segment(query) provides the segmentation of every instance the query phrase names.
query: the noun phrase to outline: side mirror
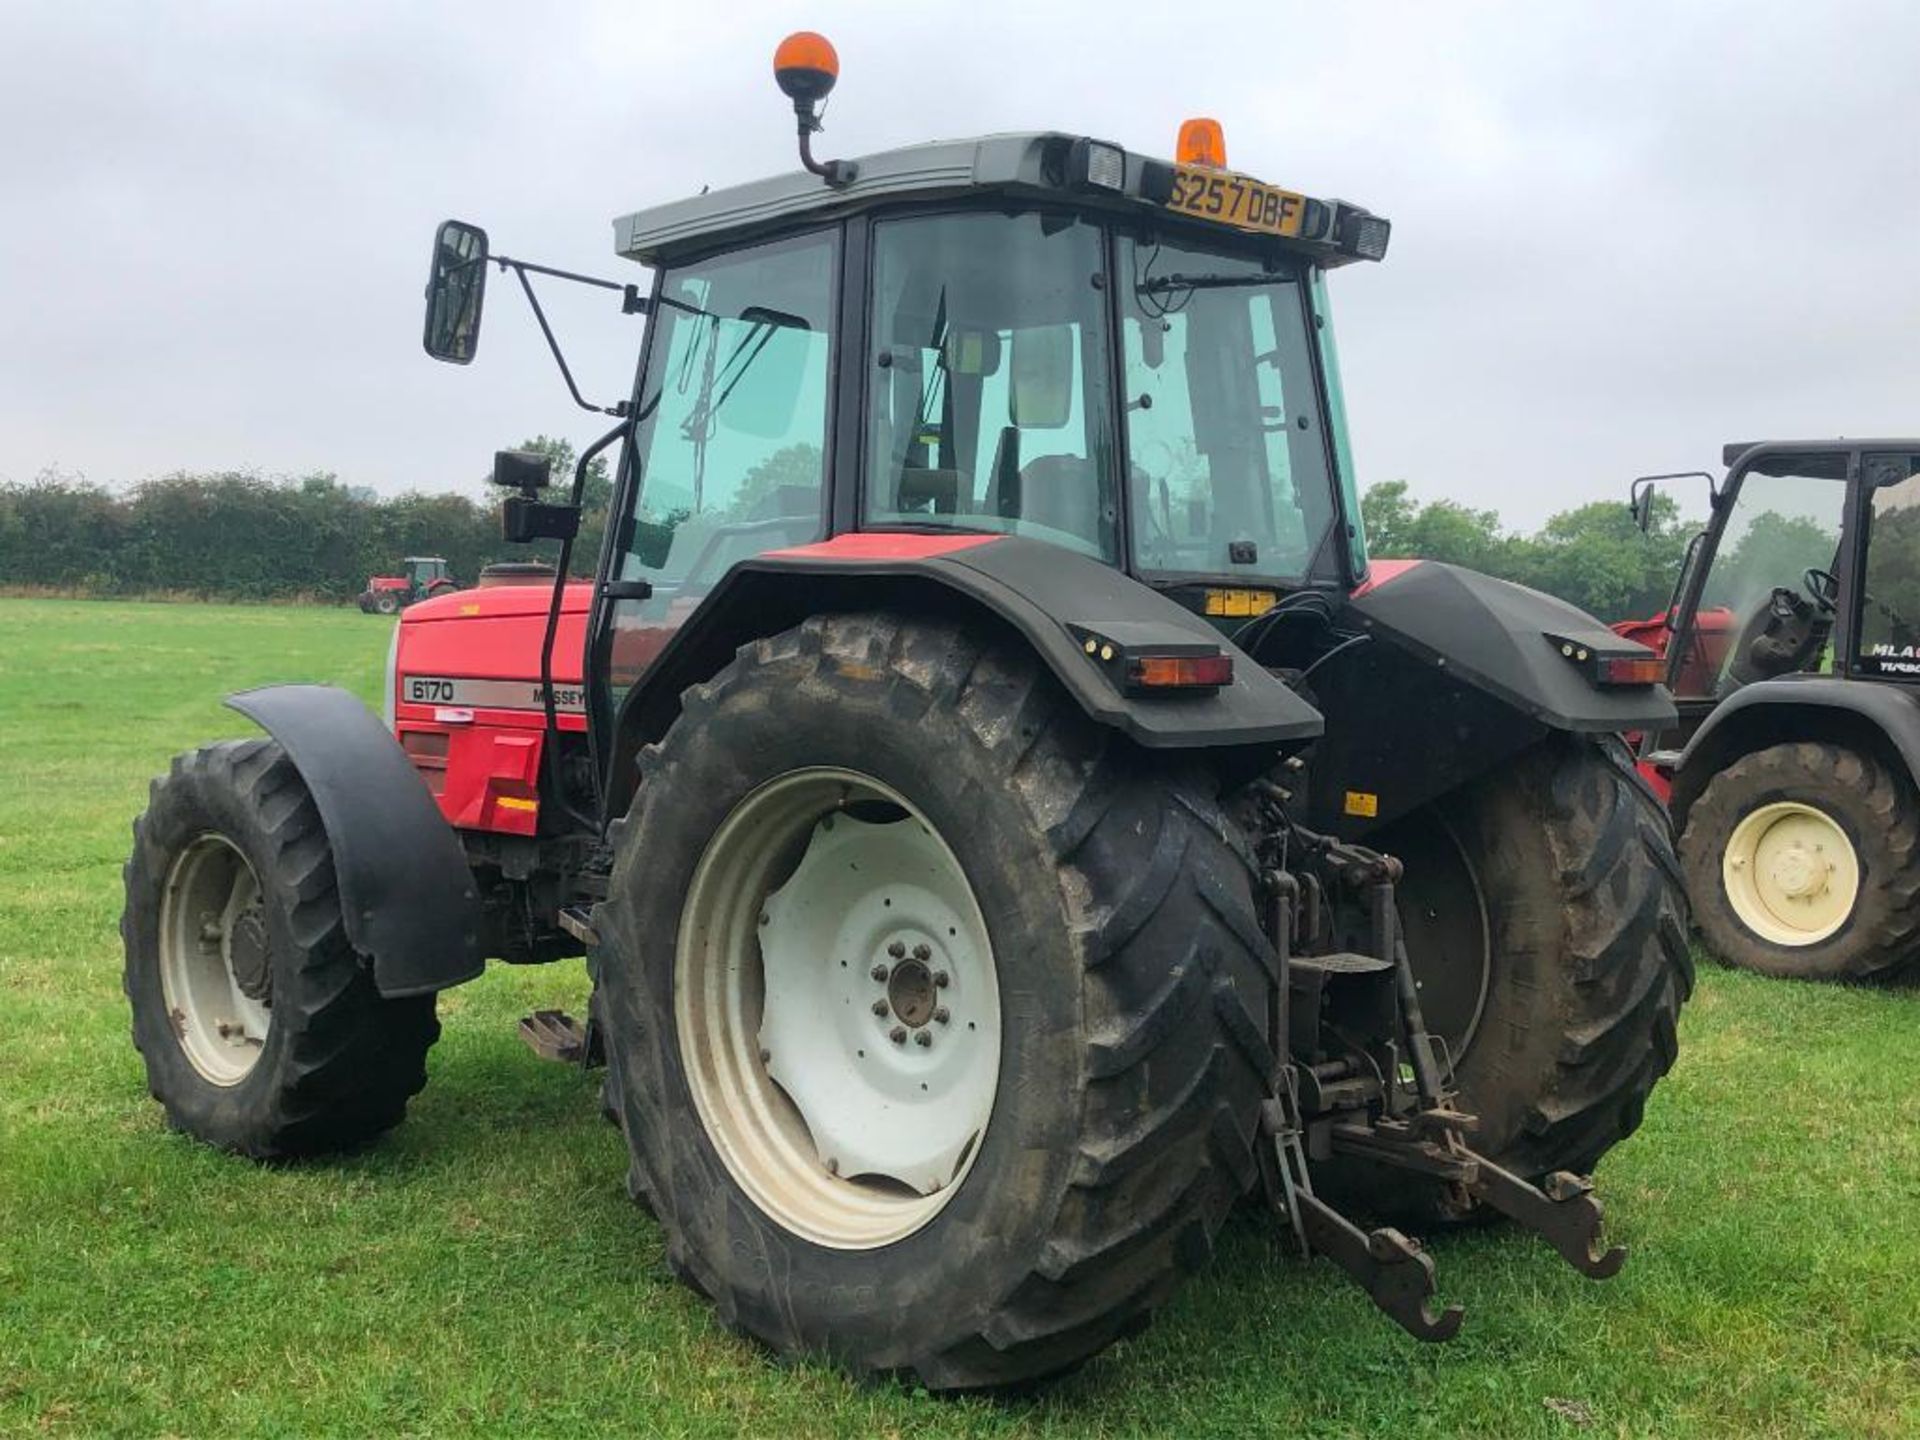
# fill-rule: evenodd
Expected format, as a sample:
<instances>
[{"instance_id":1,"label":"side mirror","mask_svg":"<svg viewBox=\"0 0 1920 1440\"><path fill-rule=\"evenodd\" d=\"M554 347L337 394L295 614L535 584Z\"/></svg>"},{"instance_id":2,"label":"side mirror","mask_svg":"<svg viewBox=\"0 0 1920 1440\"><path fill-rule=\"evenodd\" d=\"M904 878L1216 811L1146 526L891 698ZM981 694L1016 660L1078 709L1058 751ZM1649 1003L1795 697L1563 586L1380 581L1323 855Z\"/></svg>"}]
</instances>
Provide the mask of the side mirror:
<instances>
[{"instance_id":1,"label":"side mirror","mask_svg":"<svg viewBox=\"0 0 1920 1440\"><path fill-rule=\"evenodd\" d=\"M450 219L437 230L428 285L423 344L427 353L435 359L458 364L470 363L477 349L489 254L487 236L483 229Z\"/></svg>"},{"instance_id":2,"label":"side mirror","mask_svg":"<svg viewBox=\"0 0 1920 1440\"><path fill-rule=\"evenodd\" d=\"M1636 487L1631 496L1630 503L1630 512L1636 526L1643 534L1650 533L1653 504L1653 487L1649 484Z\"/></svg>"},{"instance_id":3,"label":"side mirror","mask_svg":"<svg viewBox=\"0 0 1920 1440\"><path fill-rule=\"evenodd\" d=\"M1056 429L1064 427L1070 419L1073 394L1074 364L1074 342L1072 329L1064 324L1013 331L1011 350L1010 420L1021 429Z\"/></svg>"},{"instance_id":4,"label":"side mirror","mask_svg":"<svg viewBox=\"0 0 1920 1440\"><path fill-rule=\"evenodd\" d=\"M495 452L491 482L499 486L529 491L546 488L551 482L551 457L538 451L503 450Z\"/></svg>"}]
</instances>

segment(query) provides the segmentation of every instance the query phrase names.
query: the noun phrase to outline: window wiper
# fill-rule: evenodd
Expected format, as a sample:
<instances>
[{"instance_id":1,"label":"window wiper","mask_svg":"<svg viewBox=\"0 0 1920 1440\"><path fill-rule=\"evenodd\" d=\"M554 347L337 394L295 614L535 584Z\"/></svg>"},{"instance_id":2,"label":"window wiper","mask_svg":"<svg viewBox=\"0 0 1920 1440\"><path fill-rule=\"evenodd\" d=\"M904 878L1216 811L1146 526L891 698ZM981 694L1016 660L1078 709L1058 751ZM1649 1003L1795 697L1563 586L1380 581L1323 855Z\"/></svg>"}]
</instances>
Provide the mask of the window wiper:
<instances>
[{"instance_id":1,"label":"window wiper","mask_svg":"<svg viewBox=\"0 0 1920 1440\"><path fill-rule=\"evenodd\" d=\"M1268 272L1254 275L1210 274L1189 275L1176 273L1136 283L1136 293L1142 293L1248 287L1284 281L1291 283L1295 277L1286 272Z\"/></svg>"}]
</instances>

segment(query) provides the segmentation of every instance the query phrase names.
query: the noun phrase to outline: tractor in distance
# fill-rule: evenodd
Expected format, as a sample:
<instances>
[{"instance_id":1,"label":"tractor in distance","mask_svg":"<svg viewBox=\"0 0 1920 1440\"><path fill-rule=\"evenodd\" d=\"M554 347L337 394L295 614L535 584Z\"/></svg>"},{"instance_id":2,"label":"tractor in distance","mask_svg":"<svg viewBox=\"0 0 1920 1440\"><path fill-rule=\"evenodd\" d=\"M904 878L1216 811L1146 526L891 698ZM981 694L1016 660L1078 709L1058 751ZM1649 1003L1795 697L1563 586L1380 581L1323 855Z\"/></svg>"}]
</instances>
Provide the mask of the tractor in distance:
<instances>
[{"instance_id":1,"label":"tractor in distance","mask_svg":"<svg viewBox=\"0 0 1920 1440\"><path fill-rule=\"evenodd\" d=\"M1737 443L1723 447L1724 478L1698 473L1641 477L1631 488L1634 515L1646 527L1656 485L1677 480L1705 480L1711 517L1690 544L1665 615L1615 628L1664 652L1678 723L1641 734L1641 764L1669 798L1694 919L1711 949L1734 965L1773 975L1814 979L1887 980L1920 969L1920 485L1920 439Z\"/></svg>"},{"instance_id":2,"label":"tractor in distance","mask_svg":"<svg viewBox=\"0 0 1920 1440\"><path fill-rule=\"evenodd\" d=\"M405 574L369 577L366 587L356 599L363 613L395 614L404 608L435 595L457 589L459 584L450 574L447 561L443 557L411 556L404 558Z\"/></svg>"},{"instance_id":3,"label":"tractor in distance","mask_svg":"<svg viewBox=\"0 0 1920 1440\"><path fill-rule=\"evenodd\" d=\"M1618 1270L1589 1177L1671 1064L1691 963L1667 819L1617 735L1675 723L1652 653L1561 602L1443 564L1369 564L1356 499L1325 278L1387 250L1384 218L1229 171L1219 125L1190 121L1170 162L1076 133L1006 134L823 162L811 144L838 62L818 35L784 41L774 71L797 116L802 170L631 213L615 223L618 254L653 271L649 287L560 273L494 252L481 229L451 220L435 236L424 345L439 360L474 358L488 269L602 285L648 322L631 391L610 414L558 502L541 456L496 455L507 538L561 541L556 581L430 598L397 625L380 720L340 690L286 685L230 697L271 736L196 749L156 782L126 870L126 983L152 1089L175 1127L252 1157L360 1144L395 1123L424 1080L438 991L505 963L585 957L593 989L581 1022L549 1012L522 1024L540 1051L606 1064L601 1098L629 1147L628 1189L658 1218L669 1263L736 1328L775 1349L956 1390L1012 1385L1063 1372L1136 1329L1207 1256L1231 1207L1254 1194L1412 1334L1444 1340L1463 1316L1435 1305L1433 1259L1398 1226L1507 1215L1595 1279ZM588 464L618 444L612 515L591 581L566 581Z\"/></svg>"}]
</instances>

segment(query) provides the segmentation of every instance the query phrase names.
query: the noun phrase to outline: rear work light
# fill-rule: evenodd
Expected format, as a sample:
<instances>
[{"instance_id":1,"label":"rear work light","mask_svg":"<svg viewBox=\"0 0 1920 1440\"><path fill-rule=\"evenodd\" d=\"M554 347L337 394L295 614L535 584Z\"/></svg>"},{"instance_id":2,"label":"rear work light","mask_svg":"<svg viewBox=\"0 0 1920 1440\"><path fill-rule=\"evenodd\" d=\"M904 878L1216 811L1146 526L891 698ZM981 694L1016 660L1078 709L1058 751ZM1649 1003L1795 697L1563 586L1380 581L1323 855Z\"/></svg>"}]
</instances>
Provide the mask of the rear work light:
<instances>
[{"instance_id":1,"label":"rear work light","mask_svg":"<svg viewBox=\"0 0 1920 1440\"><path fill-rule=\"evenodd\" d=\"M1661 657L1619 657L1603 658L1598 662L1596 679L1601 685L1616 686L1651 685L1661 683L1665 678L1666 663Z\"/></svg>"},{"instance_id":2,"label":"rear work light","mask_svg":"<svg viewBox=\"0 0 1920 1440\"><path fill-rule=\"evenodd\" d=\"M1169 689L1216 689L1233 684L1233 664L1231 655L1221 653L1207 656L1133 656L1128 660L1127 681L1129 688L1146 690Z\"/></svg>"},{"instance_id":3,"label":"rear work light","mask_svg":"<svg viewBox=\"0 0 1920 1440\"><path fill-rule=\"evenodd\" d=\"M1376 262L1384 259L1390 242L1391 224L1387 219L1341 203L1337 208L1335 238L1339 248L1357 258Z\"/></svg>"},{"instance_id":4,"label":"rear work light","mask_svg":"<svg viewBox=\"0 0 1920 1440\"><path fill-rule=\"evenodd\" d=\"M1581 669L1592 684L1601 687L1654 686L1665 681L1666 663L1665 658L1646 652L1627 654L1603 654L1585 642L1546 633L1544 638L1557 649L1561 656Z\"/></svg>"},{"instance_id":5,"label":"rear work light","mask_svg":"<svg viewBox=\"0 0 1920 1440\"><path fill-rule=\"evenodd\" d=\"M1087 658L1099 666L1117 690L1137 694L1205 696L1234 683L1233 654L1178 627L1152 622L1109 622L1096 628L1071 623L1068 628Z\"/></svg>"}]
</instances>

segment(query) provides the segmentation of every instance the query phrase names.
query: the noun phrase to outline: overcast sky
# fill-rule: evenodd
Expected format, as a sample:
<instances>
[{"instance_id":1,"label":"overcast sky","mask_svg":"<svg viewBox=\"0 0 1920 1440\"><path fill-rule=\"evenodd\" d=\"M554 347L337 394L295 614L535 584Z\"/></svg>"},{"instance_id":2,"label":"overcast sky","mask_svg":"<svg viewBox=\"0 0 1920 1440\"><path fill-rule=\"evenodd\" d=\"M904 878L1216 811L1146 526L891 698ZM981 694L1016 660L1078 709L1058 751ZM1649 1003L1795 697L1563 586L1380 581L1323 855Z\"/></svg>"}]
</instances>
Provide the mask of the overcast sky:
<instances>
[{"instance_id":1,"label":"overcast sky","mask_svg":"<svg viewBox=\"0 0 1920 1440\"><path fill-rule=\"evenodd\" d=\"M431 363L419 349L422 287L434 223L451 214L485 224L502 252L624 279L645 277L610 251L616 213L793 166L791 111L769 78L772 46L798 23L826 31L842 59L822 152L854 154L920 140L1033 127L1085 132L1164 156L1185 115L1220 118L1234 167L1298 190L1356 199L1396 222L1388 262L1339 271L1333 291L1361 482L1407 478L1418 495L1496 508L1518 527L1592 498L1621 496L1634 473L1715 466L1724 439L1920 432L1920 4L1888 3L1261 3L1108 4L745 3L219 3L0 0L0 479L26 480L50 465L113 485L176 469L329 470L380 490L473 488L494 450L538 431L588 439L602 427L570 404L518 297L496 286L479 359L466 369ZM611 401L628 387L638 326L597 293L554 289L552 306L585 387Z\"/></svg>"}]
</instances>

